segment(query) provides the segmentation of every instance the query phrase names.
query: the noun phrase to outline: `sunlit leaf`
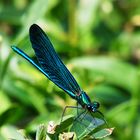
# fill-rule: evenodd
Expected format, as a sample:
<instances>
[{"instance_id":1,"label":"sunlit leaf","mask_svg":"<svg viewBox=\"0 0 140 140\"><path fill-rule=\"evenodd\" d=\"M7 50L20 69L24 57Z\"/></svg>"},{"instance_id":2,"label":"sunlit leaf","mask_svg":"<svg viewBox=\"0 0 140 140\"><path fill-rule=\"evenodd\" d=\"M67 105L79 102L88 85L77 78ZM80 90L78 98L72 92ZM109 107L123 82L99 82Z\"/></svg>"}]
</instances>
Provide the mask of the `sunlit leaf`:
<instances>
[{"instance_id":1,"label":"sunlit leaf","mask_svg":"<svg viewBox=\"0 0 140 140\"><path fill-rule=\"evenodd\" d=\"M47 129L45 125L40 125L36 133L36 140L46 140L46 139L47 133L46 135Z\"/></svg>"},{"instance_id":2,"label":"sunlit leaf","mask_svg":"<svg viewBox=\"0 0 140 140\"><path fill-rule=\"evenodd\" d=\"M16 140L14 139L21 140L25 140L24 136L19 132L21 131L18 132L17 128L13 126L7 125L5 125L5 126L1 128L1 136L2 134L4 138L7 139L13 139Z\"/></svg>"},{"instance_id":3,"label":"sunlit leaf","mask_svg":"<svg viewBox=\"0 0 140 140\"><path fill-rule=\"evenodd\" d=\"M70 130L71 132L75 132L77 137L80 139L81 139L89 135L92 131L100 126L102 126L104 123L104 121L98 118L93 118L92 116L88 115L82 114L80 117L75 120Z\"/></svg>"},{"instance_id":4,"label":"sunlit leaf","mask_svg":"<svg viewBox=\"0 0 140 140\"><path fill-rule=\"evenodd\" d=\"M90 136L96 139L101 139L106 137L107 136L111 135L114 129L115 128L106 128L104 129L103 129L99 131L94 134L92 135L94 136Z\"/></svg>"},{"instance_id":5,"label":"sunlit leaf","mask_svg":"<svg viewBox=\"0 0 140 140\"><path fill-rule=\"evenodd\" d=\"M119 86L131 92L136 92L138 89L138 83L137 85L138 79L138 72L136 68L134 66L120 60L114 58L108 57L82 57L84 58L74 59L75 60L71 61L71 64L75 66L75 67L87 69L94 72L94 71L100 73L100 74L105 76L105 81L110 83L111 84L115 84L113 85Z\"/></svg>"}]
</instances>

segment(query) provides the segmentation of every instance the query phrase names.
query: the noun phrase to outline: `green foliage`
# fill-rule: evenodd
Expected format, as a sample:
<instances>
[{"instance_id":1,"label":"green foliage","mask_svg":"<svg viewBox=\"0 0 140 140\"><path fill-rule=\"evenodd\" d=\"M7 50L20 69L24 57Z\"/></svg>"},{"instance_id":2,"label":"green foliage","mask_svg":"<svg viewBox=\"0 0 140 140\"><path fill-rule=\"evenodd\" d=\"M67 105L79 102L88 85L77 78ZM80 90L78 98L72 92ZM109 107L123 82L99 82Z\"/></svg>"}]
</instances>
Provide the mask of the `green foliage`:
<instances>
[{"instance_id":1,"label":"green foliage","mask_svg":"<svg viewBox=\"0 0 140 140\"><path fill-rule=\"evenodd\" d=\"M75 139L78 137L81 139L89 139L88 135L98 138L113 139L121 140L130 139L139 140L140 136L139 132L140 128L140 122L139 118L140 112L140 105L139 101L140 97L140 41L140 15L139 0L132 1L120 0L111 1L105 0L79 0L81 1L71 0L64 1L58 0L36 0L32 1L22 0L7 1L1 0L0 5L0 89L0 139L4 140L10 138L20 139L21 140L27 138L38 139L48 139L51 137L59 137L59 139L66 138L67 137ZM68 116L59 127L59 124L64 106L77 104L72 99L41 74L22 58L16 54L12 52L11 45L16 45L22 49L36 61L35 56L31 48L28 30L32 23L40 25L43 30L46 31L59 55L78 82L83 90L89 95L92 101L96 100L100 102L101 105L100 110L104 115L110 127L115 127L115 130L111 129L109 130L100 126L91 132L87 131L86 127L81 127L81 134L73 133L72 128L75 128L78 133L79 123L73 123L73 117ZM57 126L55 130L58 134L52 134L46 133L49 124L51 120L55 121ZM67 110L67 114L75 114L73 110ZM105 137L113 132L112 136Z\"/></svg>"}]
</instances>

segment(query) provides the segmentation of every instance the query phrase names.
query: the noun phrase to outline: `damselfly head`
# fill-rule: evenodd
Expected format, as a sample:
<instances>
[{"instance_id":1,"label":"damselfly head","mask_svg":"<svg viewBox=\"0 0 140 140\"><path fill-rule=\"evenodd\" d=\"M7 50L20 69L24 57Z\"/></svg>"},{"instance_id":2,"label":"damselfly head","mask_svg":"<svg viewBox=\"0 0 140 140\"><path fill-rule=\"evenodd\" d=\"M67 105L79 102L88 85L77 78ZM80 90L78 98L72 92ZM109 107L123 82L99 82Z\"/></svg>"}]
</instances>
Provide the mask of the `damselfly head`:
<instances>
[{"instance_id":1,"label":"damselfly head","mask_svg":"<svg viewBox=\"0 0 140 140\"><path fill-rule=\"evenodd\" d=\"M87 106L88 110L92 111L93 112L98 112L98 109L100 105L98 102L92 102L94 103L90 104Z\"/></svg>"},{"instance_id":2,"label":"damselfly head","mask_svg":"<svg viewBox=\"0 0 140 140\"><path fill-rule=\"evenodd\" d=\"M94 101L92 105L95 109L97 109L101 106L100 105L98 102Z\"/></svg>"}]
</instances>

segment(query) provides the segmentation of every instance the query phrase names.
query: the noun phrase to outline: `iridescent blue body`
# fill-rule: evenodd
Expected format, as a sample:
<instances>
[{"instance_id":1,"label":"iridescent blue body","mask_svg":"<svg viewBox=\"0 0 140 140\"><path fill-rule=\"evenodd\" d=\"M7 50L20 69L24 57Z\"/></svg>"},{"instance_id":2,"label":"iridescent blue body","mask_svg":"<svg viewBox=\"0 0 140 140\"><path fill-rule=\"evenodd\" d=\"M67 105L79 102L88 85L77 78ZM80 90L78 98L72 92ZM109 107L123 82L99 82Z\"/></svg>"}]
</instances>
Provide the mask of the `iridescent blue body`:
<instances>
[{"instance_id":1,"label":"iridescent blue body","mask_svg":"<svg viewBox=\"0 0 140 140\"><path fill-rule=\"evenodd\" d=\"M82 90L74 78L66 67L61 60L55 51L52 44L47 36L44 32L38 25L34 24L30 27L30 32L29 30L30 35L30 39L32 46L32 47L34 50L39 63L39 65L34 62L28 55L21 50L15 46L12 46L12 49L17 53L23 57L27 60L33 65L50 80L54 83L59 87L64 90L67 94L78 102L83 108L88 110L90 112L94 112L92 113L98 112L99 104L100 103L96 102L91 103L91 101L87 94Z\"/></svg>"}]
</instances>

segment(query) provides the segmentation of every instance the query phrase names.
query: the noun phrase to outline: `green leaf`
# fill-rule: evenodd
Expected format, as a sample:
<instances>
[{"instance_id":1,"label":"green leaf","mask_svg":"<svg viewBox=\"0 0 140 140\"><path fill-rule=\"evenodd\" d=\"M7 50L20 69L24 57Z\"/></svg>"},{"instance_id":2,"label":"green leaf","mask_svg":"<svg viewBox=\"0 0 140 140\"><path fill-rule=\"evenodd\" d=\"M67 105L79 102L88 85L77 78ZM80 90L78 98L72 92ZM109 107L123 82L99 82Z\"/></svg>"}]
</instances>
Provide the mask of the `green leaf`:
<instances>
[{"instance_id":1,"label":"green leaf","mask_svg":"<svg viewBox=\"0 0 140 140\"><path fill-rule=\"evenodd\" d=\"M81 139L89 135L92 131L100 126L102 126L104 123L104 121L98 118L94 118L90 115L86 114L88 115L83 114L81 115L80 116L80 117L75 120L70 130L71 132L75 132L77 137L77 138Z\"/></svg>"},{"instance_id":2,"label":"green leaf","mask_svg":"<svg viewBox=\"0 0 140 140\"><path fill-rule=\"evenodd\" d=\"M94 71L99 73L105 77L105 81L115 85L123 88L131 92L136 93L137 93L139 87L138 82L138 72L136 68L134 66L122 61L121 60L109 57L85 57L81 58L73 59L71 62L74 67L82 68L87 69L94 72Z\"/></svg>"},{"instance_id":3,"label":"green leaf","mask_svg":"<svg viewBox=\"0 0 140 140\"><path fill-rule=\"evenodd\" d=\"M43 17L48 9L54 6L57 2L57 0L53 1L43 0L38 0L40 1L36 0L38 1L33 1L31 4L30 8L29 9L22 18L23 27L22 29L17 36L16 40L13 41L18 43L23 40L23 38L27 35L29 28L32 24L37 22L37 20ZM40 10L37 10L38 9Z\"/></svg>"},{"instance_id":4,"label":"green leaf","mask_svg":"<svg viewBox=\"0 0 140 140\"><path fill-rule=\"evenodd\" d=\"M0 92L1 105L0 110L0 115L9 108L11 107L11 103L9 99L4 93L5 92L1 91Z\"/></svg>"},{"instance_id":5,"label":"green leaf","mask_svg":"<svg viewBox=\"0 0 140 140\"><path fill-rule=\"evenodd\" d=\"M1 127L1 132L0 133L6 140L10 139L19 140L25 140L24 136L21 134L23 132L19 133L21 132L17 132L20 130L17 130L17 128L13 126L9 125L4 125L6 126Z\"/></svg>"},{"instance_id":6,"label":"green leaf","mask_svg":"<svg viewBox=\"0 0 140 140\"><path fill-rule=\"evenodd\" d=\"M95 133L93 136L95 139L101 139L106 137L112 134L112 133L114 129L115 128L106 128L104 129L103 129Z\"/></svg>"},{"instance_id":7,"label":"green leaf","mask_svg":"<svg viewBox=\"0 0 140 140\"><path fill-rule=\"evenodd\" d=\"M49 137L49 138L53 140L53 139L57 140L60 138L58 138L60 133L64 132L64 130L67 130L69 126L73 123L74 117L72 115L68 115L64 117L63 118L63 119L61 123L56 125L57 124L53 124L55 123L51 121L52 122L49 122L48 126L47 133Z\"/></svg>"},{"instance_id":8,"label":"green leaf","mask_svg":"<svg viewBox=\"0 0 140 140\"><path fill-rule=\"evenodd\" d=\"M72 124L74 120L74 116L72 115L66 115L68 116L64 116L62 121L61 124L57 125L55 132L56 130L56 134L57 133L63 132L65 130Z\"/></svg>"},{"instance_id":9,"label":"green leaf","mask_svg":"<svg viewBox=\"0 0 140 140\"><path fill-rule=\"evenodd\" d=\"M36 135L36 140L46 140L47 134L47 127L46 126L42 124L42 126L41 124L37 130Z\"/></svg>"},{"instance_id":10,"label":"green leaf","mask_svg":"<svg viewBox=\"0 0 140 140\"><path fill-rule=\"evenodd\" d=\"M120 103L125 101L130 98L128 96L124 96L123 91L120 90L116 88L109 85L103 84L98 84L100 85L96 85L91 92L90 92L92 96L90 97L94 97L94 93L96 97L96 98L100 100L102 102L104 102L110 105L110 104L112 105ZM112 99L116 99L113 101L112 103Z\"/></svg>"}]
</instances>

